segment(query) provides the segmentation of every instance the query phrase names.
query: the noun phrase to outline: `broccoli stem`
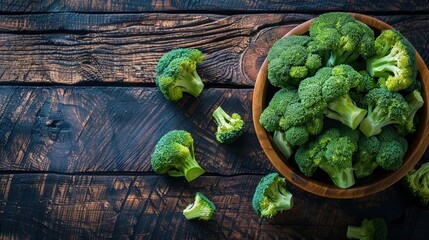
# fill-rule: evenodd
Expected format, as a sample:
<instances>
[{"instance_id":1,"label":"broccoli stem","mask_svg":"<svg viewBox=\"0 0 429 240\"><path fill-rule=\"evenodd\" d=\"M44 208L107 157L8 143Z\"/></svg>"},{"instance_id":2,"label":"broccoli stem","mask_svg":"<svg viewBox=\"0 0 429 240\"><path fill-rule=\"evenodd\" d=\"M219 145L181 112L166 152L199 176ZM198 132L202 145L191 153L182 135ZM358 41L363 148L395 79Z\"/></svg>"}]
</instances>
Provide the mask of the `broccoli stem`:
<instances>
[{"instance_id":1,"label":"broccoli stem","mask_svg":"<svg viewBox=\"0 0 429 240\"><path fill-rule=\"evenodd\" d=\"M232 127L231 126L229 123L230 123L232 119L230 115L224 111L221 107L219 107L213 112L213 116L218 126Z\"/></svg>"},{"instance_id":2,"label":"broccoli stem","mask_svg":"<svg viewBox=\"0 0 429 240\"><path fill-rule=\"evenodd\" d=\"M285 158L286 160L289 159L292 154L293 150L293 147L289 142L286 137L285 133L280 131L275 131L273 136L273 140L275 145L281 153Z\"/></svg>"},{"instance_id":3,"label":"broccoli stem","mask_svg":"<svg viewBox=\"0 0 429 240\"><path fill-rule=\"evenodd\" d=\"M187 92L195 97L199 96L202 91L204 87L204 85L201 79L196 71L192 72L185 72L180 75L180 76L176 81L175 85L178 87L182 88L182 92Z\"/></svg>"},{"instance_id":4,"label":"broccoli stem","mask_svg":"<svg viewBox=\"0 0 429 240\"><path fill-rule=\"evenodd\" d=\"M389 55L386 56L377 58L368 59L367 64L367 70L371 76L375 77L379 77L386 78L392 75L390 73L396 75L400 74L400 70L397 66L397 60L393 57Z\"/></svg>"},{"instance_id":5,"label":"broccoli stem","mask_svg":"<svg viewBox=\"0 0 429 240\"><path fill-rule=\"evenodd\" d=\"M367 137L373 136L379 134L384 126L394 123L394 121L390 119L384 111L376 107L376 108L372 110L370 109L368 114L366 118L362 121L359 127L360 131Z\"/></svg>"},{"instance_id":6,"label":"broccoli stem","mask_svg":"<svg viewBox=\"0 0 429 240\"><path fill-rule=\"evenodd\" d=\"M354 51L350 52L349 51L345 51L340 47L338 48L337 48L332 51L331 52L330 56L327 61L326 66L329 67L333 67L342 64L349 64L355 61L359 56L359 55L358 51Z\"/></svg>"},{"instance_id":7,"label":"broccoli stem","mask_svg":"<svg viewBox=\"0 0 429 240\"><path fill-rule=\"evenodd\" d=\"M291 193L287 191L284 187L280 186L278 180L277 182L268 188L265 194L272 202L272 204L278 212L291 209L293 206L293 197Z\"/></svg>"},{"instance_id":8,"label":"broccoli stem","mask_svg":"<svg viewBox=\"0 0 429 240\"><path fill-rule=\"evenodd\" d=\"M183 210L183 215L184 215L186 219L197 219L201 217L204 219L211 215L211 211L213 211L207 207L204 203L201 203L199 204L194 203L189 205Z\"/></svg>"},{"instance_id":9,"label":"broccoli stem","mask_svg":"<svg viewBox=\"0 0 429 240\"><path fill-rule=\"evenodd\" d=\"M322 161L319 165L319 167L327 173L330 177L336 186L340 187L341 188L348 188L354 185L355 183L354 175L352 167L348 167L344 168L342 167L338 167L332 164L326 163L324 162L326 161Z\"/></svg>"},{"instance_id":10,"label":"broccoli stem","mask_svg":"<svg viewBox=\"0 0 429 240\"><path fill-rule=\"evenodd\" d=\"M364 237L362 233L364 232L363 227L357 226L348 226L347 230L347 234L346 235L348 239L362 239L362 237Z\"/></svg>"},{"instance_id":11,"label":"broccoli stem","mask_svg":"<svg viewBox=\"0 0 429 240\"><path fill-rule=\"evenodd\" d=\"M375 160L373 161L359 161L353 166L355 170L354 171L355 174L358 179L363 178L369 176L378 166L378 165Z\"/></svg>"},{"instance_id":12,"label":"broccoli stem","mask_svg":"<svg viewBox=\"0 0 429 240\"><path fill-rule=\"evenodd\" d=\"M189 182L195 179L201 175L205 172L197 162L194 156L190 154L191 155L187 156L186 160L183 162L178 166L177 167L176 165L177 169L173 169L168 172L168 176L169 175L173 177L177 177L184 176L188 182Z\"/></svg>"},{"instance_id":13,"label":"broccoli stem","mask_svg":"<svg viewBox=\"0 0 429 240\"><path fill-rule=\"evenodd\" d=\"M356 106L353 102L348 93L338 99L333 101L328 104L328 108L325 112L325 116L332 119L339 121L344 124L353 129L356 129L357 127L365 117L367 110L362 109Z\"/></svg>"}]
</instances>

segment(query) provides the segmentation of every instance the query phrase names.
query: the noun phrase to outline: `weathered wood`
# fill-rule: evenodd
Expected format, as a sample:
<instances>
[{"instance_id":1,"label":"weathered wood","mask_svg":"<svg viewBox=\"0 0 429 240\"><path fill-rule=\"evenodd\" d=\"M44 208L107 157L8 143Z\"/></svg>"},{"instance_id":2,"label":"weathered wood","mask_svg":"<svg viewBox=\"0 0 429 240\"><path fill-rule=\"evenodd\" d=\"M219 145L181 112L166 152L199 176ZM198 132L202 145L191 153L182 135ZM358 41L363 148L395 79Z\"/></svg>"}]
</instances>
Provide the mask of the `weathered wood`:
<instances>
[{"instance_id":1,"label":"weathered wood","mask_svg":"<svg viewBox=\"0 0 429 240\"><path fill-rule=\"evenodd\" d=\"M294 0L282 1L248 1L242 0L234 1L222 0L200 1L191 0L149 1L134 0L124 1L119 0L101 1L78 1L56 0L34 1L4 0L0 6L0 12L7 12L31 13L46 12L107 12L111 13L122 12L156 12L161 11L165 12L172 11L176 12L203 11L211 11L233 13L237 11L264 12L306 12L339 11L382 12L392 13L393 12L416 12L429 11L428 0L418 1L405 1L395 2L384 0L375 2L367 0L358 2L346 1L331 1L327 2L322 0L314 1L307 0L303 1Z\"/></svg>"},{"instance_id":2,"label":"weathered wood","mask_svg":"<svg viewBox=\"0 0 429 240\"><path fill-rule=\"evenodd\" d=\"M165 52L177 47L193 47L201 49L206 55L207 59L198 66L198 72L206 84L252 87L259 69L271 45L293 27L315 16L302 14L258 14L226 16L221 15L161 14L92 14L59 13L55 14L19 15L0 15L0 76L0 83L51 83L72 84L85 82L106 83L144 83L153 84L155 77L155 66L158 60ZM429 53L426 39L429 39L429 17L425 15L408 15L404 16L376 16L401 31L412 43L421 54L425 62L429 63Z\"/></svg>"},{"instance_id":3,"label":"weathered wood","mask_svg":"<svg viewBox=\"0 0 429 240\"><path fill-rule=\"evenodd\" d=\"M294 195L294 208L269 221L263 220L254 213L251 204L254 189L262 176L258 175L226 177L203 176L190 183L161 176L73 176L50 174L8 174L0 176L0 230L2 237L26 238L30 236L40 239L65 237L73 239L81 238L100 239L112 238L199 239L277 239L344 239L348 224L358 225L362 219L378 216L385 218L389 226L390 239L421 239L429 234L426 220L429 216L429 210L418 207L399 185L371 197L354 200L335 200L317 197L299 190L289 185L289 189ZM186 221L180 212L193 201L194 195L198 190L211 199L218 208L214 220L209 222Z\"/></svg>"},{"instance_id":4,"label":"weathered wood","mask_svg":"<svg viewBox=\"0 0 429 240\"><path fill-rule=\"evenodd\" d=\"M73 173L78 172L109 172L113 171L144 172L151 172L149 161L155 145L161 136L173 129L183 129L189 131L194 137L197 159L208 172L222 174L262 173L273 169L265 157L256 138L251 118L251 109L252 89L205 89L198 99L187 94L182 101L175 103L165 100L157 88L117 87L13 87L1 86L0 91L0 171L48 171ZM242 116L246 124L244 133L240 140L230 145L217 143L214 134L216 127L211 115L215 108L220 105L228 112L237 112Z\"/></svg>"}]
</instances>

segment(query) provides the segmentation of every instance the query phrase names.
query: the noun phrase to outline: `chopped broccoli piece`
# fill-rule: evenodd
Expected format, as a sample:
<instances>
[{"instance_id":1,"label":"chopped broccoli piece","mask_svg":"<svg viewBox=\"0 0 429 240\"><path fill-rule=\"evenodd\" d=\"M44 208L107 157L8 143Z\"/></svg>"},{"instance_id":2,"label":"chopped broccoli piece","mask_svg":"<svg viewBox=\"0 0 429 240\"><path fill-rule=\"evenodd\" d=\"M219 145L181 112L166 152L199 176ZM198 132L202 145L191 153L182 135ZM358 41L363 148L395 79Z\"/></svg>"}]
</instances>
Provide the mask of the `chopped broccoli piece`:
<instances>
[{"instance_id":1,"label":"chopped broccoli piece","mask_svg":"<svg viewBox=\"0 0 429 240\"><path fill-rule=\"evenodd\" d=\"M405 185L411 192L423 205L428 206L429 206L429 162L422 164L419 168L415 168L413 169L405 176L404 181Z\"/></svg>"},{"instance_id":2,"label":"chopped broccoli piece","mask_svg":"<svg viewBox=\"0 0 429 240\"><path fill-rule=\"evenodd\" d=\"M407 115L410 110L410 108L407 102L401 94L395 92L391 92L385 88L375 88L368 92L366 96L366 102L368 106L368 113L365 119L361 123L359 128L365 136L369 137L380 133L383 127L392 124L396 124L400 126L407 124Z\"/></svg>"},{"instance_id":3,"label":"chopped broccoli piece","mask_svg":"<svg viewBox=\"0 0 429 240\"><path fill-rule=\"evenodd\" d=\"M405 135L416 132L415 126L416 118L415 119L418 110L424 105L424 101L422 97L420 92L416 90L412 91L412 92L405 96L405 100L406 100L409 106L409 110L406 115L407 120L406 120L405 124L398 126L399 132L403 135Z\"/></svg>"},{"instance_id":4,"label":"chopped broccoli piece","mask_svg":"<svg viewBox=\"0 0 429 240\"><path fill-rule=\"evenodd\" d=\"M348 226L347 233L347 238L349 239L372 240L387 240L388 232L388 228L386 223L384 219L379 217L378 217L371 220L365 219L362 222L360 226Z\"/></svg>"},{"instance_id":5,"label":"chopped broccoli piece","mask_svg":"<svg viewBox=\"0 0 429 240\"><path fill-rule=\"evenodd\" d=\"M203 220L207 221L212 219L216 211L216 207L215 206L206 196L199 192L197 192L195 198L194 203L190 204L183 210L183 214L187 220L192 220L194 219Z\"/></svg>"},{"instance_id":6,"label":"chopped broccoli piece","mask_svg":"<svg viewBox=\"0 0 429 240\"><path fill-rule=\"evenodd\" d=\"M391 91L399 91L407 88L415 82L417 74L416 59L416 51L409 41L401 34L398 31L389 29L390 30L385 30L376 38L375 43L376 55L373 57L367 60L367 70L371 76L382 78L382 83Z\"/></svg>"},{"instance_id":7,"label":"chopped broccoli piece","mask_svg":"<svg viewBox=\"0 0 429 240\"><path fill-rule=\"evenodd\" d=\"M385 127L377 137L380 141L380 145L379 150L376 156L376 161L381 168L385 170L392 171L396 170L402 166L403 162L403 158L408 148L408 144L405 138L401 136L395 128L391 126L387 126L389 127Z\"/></svg>"},{"instance_id":8,"label":"chopped broccoli piece","mask_svg":"<svg viewBox=\"0 0 429 240\"><path fill-rule=\"evenodd\" d=\"M216 138L220 143L231 143L237 140L241 136L244 131L244 122L239 114L235 113L229 115L219 106L213 113L213 117L217 125Z\"/></svg>"},{"instance_id":9,"label":"chopped broccoli piece","mask_svg":"<svg viewBox=\"0 0 429 240\"><path fill-rule=\"evenodd\" d=\"M200 166L195 159L193 138L192 138L191 134L183 130L172 130L160 138L151 157L151 164L155 172L162 174L167 174L174 177L184 176L188 182L194 180L205 172Z\"/></svg>"},{"instance_id":10,"label":"chopped broccoli piece","mask_svg":"<svg viewBox=\"0 0 429 240\"><path fill-rule=\"evenodd\" d=\"M173 101L179 101L183 96L183 92L189 93L195 97L199 96L203 89L204 85L196 70L196 65L204 60L203 54L197 49L183 48L172 50L161 57L156 67L156 84L166 99Z\"/></svg>"},{"instance_id":11,"label":"chopped broccoli piece","mask_svg":"<svg viewBox=\"0 0 429 240\"><path fill-rule=\"evenodd\" d=\"M359 140L358 148L355 157L356 160L353 166L355 175L358 178L363 178L368 176L378 167L378 163L376 161L376 156L379 151L380 146L380 142L376 136L366 137L362 136Z\"/></svg>"},{"instance_id":12,"label":"chopped broccoli piece","mask_svg":"<svg viewBox=\"0 0 429 240\"><path fill-rule=\"evenodd\" d=\"M275 216L282 211L291 209L293 206L293 196L286 188L286 183L285 179L279 176L278 173L270 173L262 178L258 184L256 188L255 192L253 196L252 203L254 209L257 214L263 218L271 218Z\"/></svg>"},{"instance_id":13,"label":"chopped broccoli piece","mask_svg":"<svg viewBox=\"0 0 429 240\"><path fill-rule=\"evenodd\" d=\"M293 147L291 143L288 140L285 133L281 131L275 131L273 135L273 143L285 158L286 160L289 159L293 152Z\"/></svg>"}]
</instances>

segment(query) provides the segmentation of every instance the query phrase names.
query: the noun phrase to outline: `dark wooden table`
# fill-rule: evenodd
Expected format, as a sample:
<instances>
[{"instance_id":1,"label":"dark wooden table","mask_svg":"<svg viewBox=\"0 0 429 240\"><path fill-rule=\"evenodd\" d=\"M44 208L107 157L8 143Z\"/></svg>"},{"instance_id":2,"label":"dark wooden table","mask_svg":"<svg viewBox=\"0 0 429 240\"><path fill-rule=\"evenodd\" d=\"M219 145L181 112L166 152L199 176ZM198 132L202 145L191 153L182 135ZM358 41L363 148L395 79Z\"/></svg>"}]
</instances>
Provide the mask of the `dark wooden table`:
<instances>
[{"instance_id":1,"label":"dark wooden table","mask_svg":"<svg viewBox=\"0 0 429 240\"><path fill-rule=\"evenodd\" d=\"M295 196L295 207L269 221L261 219L252 211L251 200L255 187L262 176L275 170L264 155L253 129L251 102L256 74L271 44L296 25L326 11L348 11L368 14L386 22L401 31L412 43L428 65L429 61L429 1L334 1L327 3L321 0L281 1L177 1L75 1L57 0L35 1L2 0L0 7L0 239L106 239L344 239L348 224L358 225L364 217L384 216L388 224L390 239L427 239L429 235L429 210L421 207L399 183L373 196L352 200L339 200L317 197L290 185L289 189ZM179 47L200 48L208 58L197 68L206 86L200 98L187 97L178 103L167 102L154 85L156 61L167 51ZM191 132L195 139L196 157L207 173L192 182L155 174L150 167L149 158L159 137L173 129L183 129ZM241 113L246 122L246 132L239 142L229 145L217 144L214 135L215 126L210 113L220 104L227 110ZM219 208L213 222L186 221L181 212L198 191L206 194ZM420 163L428 161L429 154L425 154Z\"/></svg>"}]
</instances>

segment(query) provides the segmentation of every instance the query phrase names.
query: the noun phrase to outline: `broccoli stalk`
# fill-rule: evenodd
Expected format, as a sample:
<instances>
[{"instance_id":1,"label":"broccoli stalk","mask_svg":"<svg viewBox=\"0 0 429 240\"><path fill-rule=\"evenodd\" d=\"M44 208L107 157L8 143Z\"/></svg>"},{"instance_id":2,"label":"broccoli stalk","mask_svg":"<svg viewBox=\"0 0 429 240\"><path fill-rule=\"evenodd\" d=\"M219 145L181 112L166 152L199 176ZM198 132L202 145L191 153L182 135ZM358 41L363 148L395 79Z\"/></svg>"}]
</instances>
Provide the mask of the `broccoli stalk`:
<instances>
[{"instance_id":1,"label":"broccoli stalk","mask_svg":"<svg viewBox=\"0 0 429 240\"><path fill-rule=\"evenodd\" d=\"M190 204L183 210L183 214L187 220L191 220L196 219L203 220L207 221L212 219L215 213L216 209L215 205L205 196L201 193L197 191L195 198L194 203Z\"/></svg>"},{"instance_id":2,"label":"broccoli stalk","mask_svg":"<svg viewBox=\"0 0 429 240\"><path fill-rule=\"evenodd\" d=\"M347 231L347 238L349 239L372 240L386 240L388 235L388 229L386 224L383 218L378 217L371 220L365 219L362 221L361 226L348 226Z\"/></svg>"},{"instance_id":3,"label":"broccoli stalk","mask_svg":"<svg viewBox=\"0 0 429 240\"><path fill-rule=\"evenodd\" d=\"M162 174L167 174L173 177L177 177L184 176L188 182L194 180L205 172L196 161L194 152L193 141L191 134L183 130L173 130L164 135L158 142L155 147L155 149L151 157L151 164L155 172Z\"/></svg>"},{"instance_id":4,"label":"broccoli stalk","mask_svg":"<svg viewBox=\"0 0 429 240\"><path fill-rule=\"evenodd\" d=\"M193 97L198 97L202 91L204 87L204 85L200 77L196 71L197 70L188 69L191 71L182 71L180 75L175 79L175 86L180 88L184 92L190 93Z\"/></svg>"},{"instance_id":5,"label":"broccoli stalk","mask_svg":"<svg viewBox=\"0 0 429 240\"><path fill-rule=\"evenodd\" d=\"M275 145L283 156L284 156L286 160L289 159L293 152L293 147L289 141L287 140L286 135L284 132L280 131L275 131L273 137L273 141Z\"/></svg>"},{"instance_id":6,"label":"broccoli stalk","mask_svg":"<svg viewBox=\"0 0 429 240\"><path fill-rule=\"evenodd\" d=\"M220 143L231 143L237 140L242 134L244 130L244 122L239 114L233 113L231 116L228 114L219 106L212 114L215 121L217 125L216 138Z\"/></svg>"},{"instance_id":7,"label":"broccoli stalk","mask_svg":"<svg viewBox=\"0 0 429 240\"><path fill-rule=\"evenodd\" d=\"M429 162L423 164L418 168L413 169L408 173L404 179L404 181L405 185L412 194L424 205L429 206Z\"/></svg>"},{"instance_id":8,"label":"broccoli stalk","mask_svg":"<svg viewBox=\"0 0 429 240\"><path fill-rule=\"evenodd\" d=\"M271 218L275 216L282 211L291 209L293 206L293 195L286 190L286 184L285 179L279 176L278 173L270 173L262 178L258 184L252 199L252 204L254 209L257 214L264 218Z\"/></svg>"},{"instance_id":9,"label":"broccoli stalk","mask_svg":"<svg viewBox=\"0 0 429 240\"><path fill-rule=\"evenodd\" d=\"M326 117L339 121L345 125L353 129L356 129L364 118L365 118L367 111L356 106L348 93L338 99L333 101L328 104L328 108L325 112Z\"/></svg>"}]
</instances>

